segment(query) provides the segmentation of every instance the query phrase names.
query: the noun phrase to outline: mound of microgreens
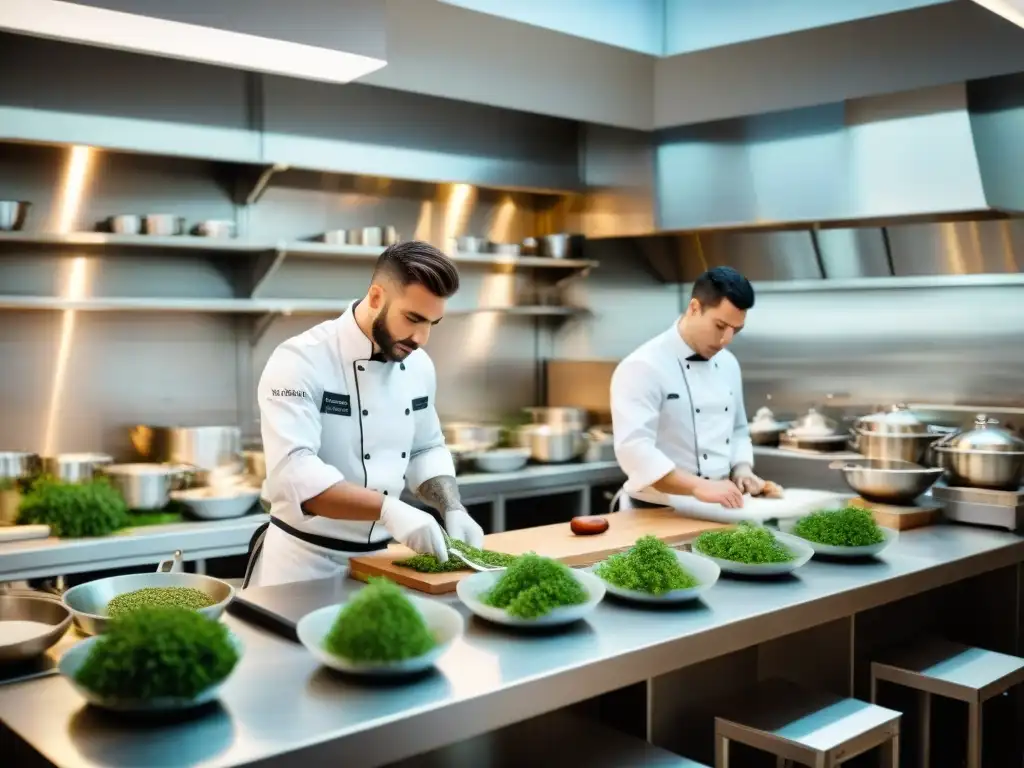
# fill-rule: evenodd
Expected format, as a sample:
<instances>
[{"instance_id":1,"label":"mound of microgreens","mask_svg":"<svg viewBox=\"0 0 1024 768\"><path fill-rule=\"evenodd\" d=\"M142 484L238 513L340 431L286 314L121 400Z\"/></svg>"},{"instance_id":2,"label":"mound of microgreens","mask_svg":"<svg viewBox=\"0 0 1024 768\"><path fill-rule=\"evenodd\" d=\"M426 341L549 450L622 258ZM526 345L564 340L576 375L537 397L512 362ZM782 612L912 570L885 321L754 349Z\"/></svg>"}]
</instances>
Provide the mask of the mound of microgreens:
<instances>
[{"instance_id":1,"label":"mound of microgreens","mask_svg":"<svg viewBox=\"0 0 1024 768\"><path fill-rule=\"evenodd\" d=\"M143 607L154 606L174 606L194 610L198 610L213 605L216 601L206 593L198 589L185 587L149 587L118 595L109 601L106 608L108 616L112 617L133 611Z\"/></svg>"},{"instance_id":2,"label":"mound of microgreens","mask_svg":"<svg viewBox=\"0 0 1024 768\"><path fill-rule=\"evenodd\" d=\"M774 536L768 529L742 521L735 529L707 531L699 535L694 544L694 549L700 553L712 557L747 564L764 564L789 562L795 558Z\"/></svg>"},{"instance_id":3,"label":"mound of microgreens","mask_svg":"<svg viewBox=\"0 0 1024 768\"><path fill-rule=\"evenodd\" d=\"M323 648L333 655L355 662L375 663L400 661L421 656L435 647L437 643L418 610L397 585L385 579L374 578L343 606L323 642Z\"/></svg>"},{"instance_id":4,"label":"mound of microgreens","mask_svg":"<svg viewBox=\"0 0 1024 768\"><path fill-rule=\"evenodd\" d=\"M410 568L422 573L444 573L470 569L460 558L450 556L446 562L442 563L434 555L424 554L419 554L399 561L395 561L395 565ZM515 560L517 556L477 548L457 540L448 538L447 543L450 551L454 549L466 555L472 562L489 567L506 567Z\"/></svg>"},{"instance_id":5,"label":"mound of microgreens","mask_svg":"<svg viewBox=\"0 0 1024 768\"><path fill-rule=\"evenodd\" d=\"M157 606L141 608L111 619L106 633L97 640L76 675L77 681L85 688L103 697L136 700L149 700L166 697L193 698L226 678L238 662L239 655L224 624L187 609L178 607Z\"/></svg>"},{"instance_id":6,"label":"mound of microgreens","mask_svg":"<svg viewBox=\"0 0 1024 768\"><path fill-rule=\"evenodd\" d=\"M44 476L35 481L28 492L23 496L19 508L18 524L40 524L49 525L53 536L75 538L82 537L105 536L129 524L128 508L121 494L102 477L83 483L70 483Z\"/></svg>"},{"instance_id":7,"label":"mound of microgreens","mask_svg":"<svg viewBox=\"0 0 1024 768\"><path fill-rule=\"evenodd\" d=\"M821 510L799 520L794 527L794 534L806 540L826 545L845 547L857 547L868 546L880 543L885 539L882 531L869 511L855 506L849 506L838 510Z\"/></svg>"},{"instance_id":8,"label":"mound of microgreens","mask_svg":"<svg viewBox=\"0 0 1024 768\"><path fill-rule=\"evenodd\" d=\"M524 619L534 619L544 616L556 608L584 603L588 600L588 594L581 584L575 579L570 569L562 563L531 553L516 558L507 568L492 589L480 598L485 604L505 610L509 616Z\"/></svg>"},{"instance_id":9,"label":"mound of microgreens","mask_svg":"<svg viewBox=\"0 0 1024 768\"><path fill-rule=\"evenodd\" d=\"M675 551L654 536L644 536L636 541L633 547L625 553L614 555L597 567L594 573L607 582L623 589L655 595L662 595L671 591L696 587L700 582L679 564Z\"/></svg>"}]
</instances>

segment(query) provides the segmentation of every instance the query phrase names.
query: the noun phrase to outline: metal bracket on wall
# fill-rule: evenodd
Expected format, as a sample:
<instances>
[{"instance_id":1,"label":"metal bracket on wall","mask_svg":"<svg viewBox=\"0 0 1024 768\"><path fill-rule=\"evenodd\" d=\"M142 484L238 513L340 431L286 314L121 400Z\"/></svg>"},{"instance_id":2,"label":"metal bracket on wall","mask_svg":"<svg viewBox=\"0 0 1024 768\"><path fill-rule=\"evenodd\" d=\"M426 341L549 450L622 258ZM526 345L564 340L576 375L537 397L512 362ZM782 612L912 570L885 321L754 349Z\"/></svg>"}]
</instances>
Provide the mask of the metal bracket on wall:
<instances>
[{"instance_id":1,"label":"metal bracket on wall","mask_svg":"<svg viewBox=\"0 0 1024 768\"><path fill-rule=\"evenodd\" d=\"M258 316L253 320L250 336L250 346L254 348L273 324L279 315L279 313L269 312L268 313Z\"/></svg>"},{"instance_id":2,"label":"metal bracket on wall","mask_svg":"<svg viewBox=\"0 0 1024 768\"><path fill-rule=\"evenodd\" d=\"M241 181L238 195L239 201L245 205L252 205L256 203L266 190L273 176L278 173L289 170L289 166L285 164L273 164L256 169Z\"/></svg>"},{"instance_id":3,"label":"metal bracket on wall","mask_svg":"<svg viewBox=\"0 0 1024 768\"><path fill-rule=\"evenodd\" d=\"M592 267L588 266L580 268L573 272L555 281L553 285L556 289L560 289L567 285L571 282L589 276Z\"/></svg>"},{"instance_id":4,"label":"metal bracket on wall","mask_svg":"<svg viewBox=\"0 0 1024 768\"><path fill-rule=\"evenodd\" d=\"M279 268L288 255L287 249L280 245L274 250L262 254L254 261L249 298L256 298L260 290Z\"/></svg>"}]
</instances>

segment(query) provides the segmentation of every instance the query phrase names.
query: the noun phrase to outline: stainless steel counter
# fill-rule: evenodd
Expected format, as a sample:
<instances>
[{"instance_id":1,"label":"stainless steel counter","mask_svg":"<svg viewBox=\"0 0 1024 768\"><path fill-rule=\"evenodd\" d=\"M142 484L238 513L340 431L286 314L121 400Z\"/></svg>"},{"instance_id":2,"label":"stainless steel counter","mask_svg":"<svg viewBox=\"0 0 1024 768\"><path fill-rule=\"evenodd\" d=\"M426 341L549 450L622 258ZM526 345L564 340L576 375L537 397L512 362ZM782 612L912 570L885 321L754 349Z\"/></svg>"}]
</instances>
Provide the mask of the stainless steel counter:
<instances>
[{"instance_id":1,"label":"stainless steel counter","mask_svg":"<svg viewBox=\"0 0 1024 768\"><path fill-rule=\"evenodd\" d=\"M62 678L52 678L0 688L0 720L55 766L147 766L324 765L338 762L370 768L453 743L680 668L980 574L1024 562L1024 540L1010 534L963 527L941 526L907 532L877 561L857 565L812 561L788 579L767 581L720 581L702 601L676 610L644 610L606 600L589 620L558 634L528 635L506 632L474 619L468 622L466 635L440 660L437 673L403 686L373 686L346 679L320 668L302 648L229 617L228 622L247 648L238 671L224 687L221 706L200 720L151 727L124 724L83 707L82 700ZM355 584L296 584L279 588L292 597L315 604L317 590L334 600Z\"/></svg>"}]
</instances>

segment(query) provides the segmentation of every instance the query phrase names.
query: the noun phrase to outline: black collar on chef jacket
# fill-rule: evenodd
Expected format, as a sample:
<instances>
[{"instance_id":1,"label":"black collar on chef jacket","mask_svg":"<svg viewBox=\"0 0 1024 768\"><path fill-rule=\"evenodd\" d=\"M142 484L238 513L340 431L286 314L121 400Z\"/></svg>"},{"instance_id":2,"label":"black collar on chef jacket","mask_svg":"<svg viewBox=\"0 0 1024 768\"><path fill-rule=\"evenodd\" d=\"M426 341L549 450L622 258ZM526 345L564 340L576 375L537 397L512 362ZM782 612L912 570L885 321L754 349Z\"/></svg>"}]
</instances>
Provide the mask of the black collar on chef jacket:
<instances>
[{"instance_id":1,"label":"black collar on chef jacket","mask_svg":"<svg viewBox=\"0 0 1024 768\"><path fill-rule=\"evenodd\" d=\"M707 362L709 361L708 357L695 353L686 358L686 361L691 362Z\"/></svg>"}]
</instances>

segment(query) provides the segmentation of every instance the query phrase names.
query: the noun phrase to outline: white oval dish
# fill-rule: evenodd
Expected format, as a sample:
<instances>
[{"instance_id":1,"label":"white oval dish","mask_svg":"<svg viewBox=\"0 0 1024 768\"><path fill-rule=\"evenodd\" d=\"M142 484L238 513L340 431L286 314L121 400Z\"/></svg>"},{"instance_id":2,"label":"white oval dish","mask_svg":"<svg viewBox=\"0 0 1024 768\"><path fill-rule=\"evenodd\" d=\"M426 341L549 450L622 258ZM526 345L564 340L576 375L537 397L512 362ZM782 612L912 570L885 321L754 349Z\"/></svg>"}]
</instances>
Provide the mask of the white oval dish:
<instances>
[{"instance_id":1,"label":"white oval dish","mask_svg":"<svg viewBox=\"0 0 1024 768\"><path fill-rule=\"evenodd\" d=\"M794 555L794 559L783 563L749 564L713 557L700 552L695 541L693 545L694 552L711 560L719 566L723 572L739 575L754 576L770 576L790 573L808 562L815 553L809 543L798 537L783 533L772 532L776 539Z\"/></svg>"},{"instance_id":2,"label":"white oval dish","mask_svg":"<svg viewBox=\"0 0 1024 768\"><path fill-rule=\"evenodd\" d=\"M864 546L840 546L823 544L797 536L794 531L799 519L779 520L780 530L804 542L811 547L814 553L831 557L860 558L876 556L897 540L899 534L897 530L879 526L884 537L883 541L876 544Z\"/></svg>"},{"instance_id":3,"label":"white oval dish","mask_svg":"<svg viewBox=\"0 0 1024 768\"><path fill-rule=\"evenodd\" d=\"M681 567L697 579L699 584L693 588L675 590L659 595L624 589L602 579L608 592L620 598L638 602L651 603L672 603L693 600L712 587L718 581L721 571L720 566L710 558L692 553L673 550Z\"/></svg>"},{"instance_id":4,"label":"white oval dish","mask_svg":"<svg viewBox=\"0 0 1024 768\"><path fill-rule=\"evenodd\" d=\"M192 514L198 519L209 520L229 519L244 516L256 503L260 495L259 489L242 486L235 486L228 489L207 488L203 487L171 492L169 498L187 506Z\"/></svg>"},{"instance_id":5,"label":"white oval dish","mask_svg":"<svg viewBox=\"0 0 1024 768\"><path fill-rule=\"evenodd\" d=\"M323 642L345 604L341 603L323 607L303 616L297 624L297 634L300 641L312 655L324 665L335 670L355 675L392 676L414 674L429 669L448 648L464 632L464 618L453 608L443 603L411 595L407 597L420 613L437 642L434 648L420 656L400 661L375 663L353 662L330 653L323 646Z\"/></svg>"},{"instance_id":6,"label":"white oval dish","mask_svg":"<svg viewBox=\"0 0 1024 768\"><path fill-rule=\"evenodd\" d=\"M588 572L570 569L572 574L588 593L588 600L581 604L556 608L547 614L535 619L525 619L509 616L505 610L487 605L481 601L481 596L491 590L500 578L504 575L504 571L478 572L459 581L457 585L457 595L464 605L473 613L483 619L499 624L515 627L536 627L565 625L580 620L593 611L604 597L606 590L606 583L593 574Z\"/></svg>"},{"instance_id":7,"label":"white oval dish","mask_svg":"<svg viewBox=\"0 0 1024 768\"><path fill-rule=\"evenodd\" d=\"M97 707L115 712L136 713L152 713L182 711L208 704L218 697L221 688L241 663L241 658L227 677L206 689L193 698L165 697L149 700L122 699L115 697L105 697L91 691L80 684L75 677L93 646L106 638L100 635L86 638L73 646L61 657L58 667L60 673L88 703ZM241 657L244 649L240 639L234 633L229 633L230 640Z\"/></svg>"}]
</instances>

